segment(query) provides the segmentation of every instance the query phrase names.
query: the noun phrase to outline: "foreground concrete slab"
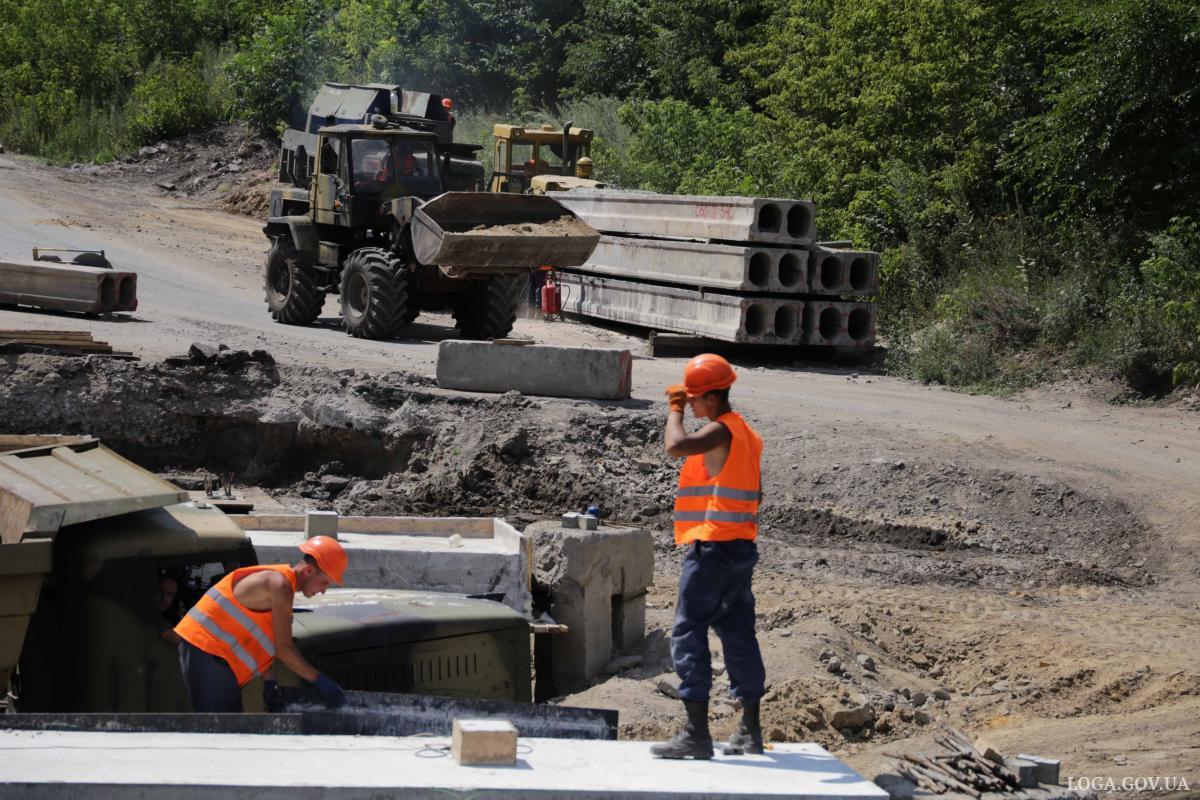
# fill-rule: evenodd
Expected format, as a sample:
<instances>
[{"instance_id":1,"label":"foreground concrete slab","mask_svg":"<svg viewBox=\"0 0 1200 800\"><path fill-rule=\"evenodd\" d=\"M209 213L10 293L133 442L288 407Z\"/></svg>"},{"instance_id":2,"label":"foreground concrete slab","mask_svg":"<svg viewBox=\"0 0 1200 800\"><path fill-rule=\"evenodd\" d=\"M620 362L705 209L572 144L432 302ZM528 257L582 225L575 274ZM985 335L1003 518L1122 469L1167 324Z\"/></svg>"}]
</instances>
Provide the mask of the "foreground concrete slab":
<instances>
[{"instance_id":1,"label":"foreground concrete slab","mask_svg":"<svg viewBox=\"0 0 1200 800\"><path fill-rule=\"evenodd\" d=\"M137 310L137 273L67 264L42 262L0 261L0 303L26 305L49 309L88 313L100 313Z\"/></svg>"},{"instance_id":2,"label":"foreground concrete slab","mask_svg":"<svg viewBox=\"0 0 1200 800\"><path fill-rule=\"evenodd\" d=\"M420 590L493 597L528 618L531 613L530 581L532 548L529 539L502 519L472 518L334 517L336 536L348 553L348 565L344 580L347 588ZM300 556L298 547L305 539L306 515L234 515L230 518L248 533L261 563L294 563Z\"/></svg>"},{"instance_id":3,"label":"foreground concrete slab","mask_svg":"<svg viewBox=\"0 0 1200 800\"><path fill-rule=\"evenodd\" d=\"M805 291L808 285L807 266L809 255L807 250L776 247L759 247L604 235L592 255L579 271L644 281L657 281L693 287L704 287L735 291L796 293Z\"/></svg>"},{"instance_id":4,"label":"foreground concrete slab","mask_svg":"<svg viewBox=\"0 0 1200 800\"><path fill-rule=\"evenodd\" d=\"M519 738L516 765L504 767L461 766L449 754L449 737L387 738L118 733L81 733L10 731L0 733L0 749L6 754L0 776L0 797L126 800L196 800L219 797L229 800L365 800L369 798L486 798L490 800L568 798L592 800L672 800L677 797L710 800L884 800L888 795L816 744L781 744L762 756L719 757L708 762L658 760L649 756L649 743Z\"/></svg>"},{"instance_id":5,"label":"foreground concrete slab","mask_svg":"<svg viewBox=\"0 0 1200 800\"><path fill-rule=\"evenodd\" d=\"M447 340L440 343L436 375L438 387L463 391L494 392L516 391L531 395L613 400L627 399L631 395L632 375L632 356L628 350L499 344L490 342Z\"/></svg>"},{"instance_id":6,"label":"foreground concrete slab","mask_svg":"<svg viewBox=\"0 0 1200 800\"><path fill-rule=\"evenodd\" d=\"M812 243L815 229L815 205L810 201L767 198L664 195L651 193L577 189L567 192L548 193L594 228L604 233L740 242L758 242L798 245Z\"/></svg>"},{"instance_id":7,"label":"foreground concrete slab","mask_svg":"<svg viewBox=\"0 0 1200 800\"><path fill-rule=\"evenodd\" d=\"M734 295L675 286L661 286L614 278L565 272L558 272L560 284L563 288L563 307L567 312L655 329L702 336L732 342L772 344L804 344L802 325L804 302L796 298Z\"/></svg>"}]
</instances>

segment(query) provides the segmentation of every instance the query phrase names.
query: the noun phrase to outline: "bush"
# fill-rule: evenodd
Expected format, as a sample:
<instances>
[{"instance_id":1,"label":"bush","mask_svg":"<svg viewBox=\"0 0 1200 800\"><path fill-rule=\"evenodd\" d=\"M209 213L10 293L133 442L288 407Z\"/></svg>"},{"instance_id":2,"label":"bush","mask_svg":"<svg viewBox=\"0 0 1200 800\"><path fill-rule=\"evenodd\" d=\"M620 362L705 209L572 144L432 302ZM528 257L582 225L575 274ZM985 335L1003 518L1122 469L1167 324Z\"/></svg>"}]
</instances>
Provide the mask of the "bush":
<instances>
[{"instance_id":1,"label":"bush","mask_svg":"<svg viewBox=\"0 0 1200 800\"><path fill-rule=\"evenodd\" d=\"M198 54L192 58L178 63L154 62L142 75L133 87L129 131L130 141L137 146L187 133L212 120L216 115L205 74L203 57Z\"/></svg>"}]
</instances>

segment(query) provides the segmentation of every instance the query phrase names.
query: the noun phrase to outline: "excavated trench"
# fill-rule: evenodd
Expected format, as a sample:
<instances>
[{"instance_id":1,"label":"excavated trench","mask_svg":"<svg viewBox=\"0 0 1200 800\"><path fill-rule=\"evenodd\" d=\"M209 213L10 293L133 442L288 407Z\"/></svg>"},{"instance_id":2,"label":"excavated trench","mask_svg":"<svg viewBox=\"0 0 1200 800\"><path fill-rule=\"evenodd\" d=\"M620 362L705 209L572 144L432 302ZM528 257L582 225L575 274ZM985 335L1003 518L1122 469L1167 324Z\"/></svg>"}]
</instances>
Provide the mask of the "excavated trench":
<instances>
[{"instance_id":1,"label":"excavated trench","mask_svg":"<svg viewBox=\"0 0 1200 800\"><path fill-rule=\"evenodd\" d=\"M321 506L358 514L499 515L521 524L598 504L612 521L644 525L654 531L661 559L679 559L669 532L677 465L661 452L661 412L508 394L482 398L438 390L429 377L410 374L298 368L280 371L268 354L224 351L208 364L176 359L156 364L8 354L0 362L0 406L5 432L90 434L146 468L176 477L234 473L236 484L262 487L291 507ZM766 466L761 546L763 568L807 579L835 575L891 584L936 583L1005 587L1087 583L1140 585L1154 581L1156 546L1140 523L1119 504L1024 476L924 465L871 464L831 469L816 444L807 443ZM767 430L767 439L787 440L782 431Z\"/></svg>"}]
</instances>

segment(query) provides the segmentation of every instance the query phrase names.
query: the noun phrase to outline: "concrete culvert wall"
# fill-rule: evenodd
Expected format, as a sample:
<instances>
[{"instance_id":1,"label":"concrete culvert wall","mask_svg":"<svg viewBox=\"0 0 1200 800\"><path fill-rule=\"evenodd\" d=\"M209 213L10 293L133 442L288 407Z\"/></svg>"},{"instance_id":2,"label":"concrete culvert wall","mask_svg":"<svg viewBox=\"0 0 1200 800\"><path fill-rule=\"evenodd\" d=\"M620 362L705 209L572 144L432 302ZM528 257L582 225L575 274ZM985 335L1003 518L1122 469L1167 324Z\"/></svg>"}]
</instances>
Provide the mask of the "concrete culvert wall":
<instances>
[{"instance_id":1,"label":"concrete culvert wall","mask_svg":"<svg viewBox=\"0 0 1200 800\"><path fill-rule=\"evenodd\" d=\"M758 217L758 227L760 231L775 233L779 232L782 224L783 218L782 212L778 205L771 203L765 203L760 207Z\"/></svg>"},{"instance_id":2,"label":"concrete culvert wall","mask_svg":"<svg viewBox=\"0 0 1200 800\"><path fill-rule=\"evenodd\" d=\"M110 276L104 276L101 281L100 289L101 303L105 309L114 307L117 303L118 293L115 280Z\"/></svg>"},{"instance_id":3,"label":"concrete culvert wall","mask_svg":"<svg viewBox=\"0 0 1200 800\"><path fill-rule=\"evenodd\" d=\"M767 331L768 316L766 309L762 306L757 304L752 304L746 309L744 326L747 334L754 336L759 336L763 334Z\"/></svg>"},{"instance_id":4,"label":"concrete culvert wall","mask_svg":"<svg viewBox=\"0 0 1200 800\"><path fill-rule=\"evenodd\" d=\"M118 305L123 308L128 308L134 304L136 297L136 287L134 279L130 278L126 278L119 281L118 296Z\"/></svg>"},{"instance_id":5,"label":"concrete culvert wall","mask_svg":"<svg viewBox=\"0 0 1200 800\"><path fill-rule=\"evenodd\" d=\"M840 258L833 255L827 255L821 261L817 272L819 283L819 288L826 290L836 290L842 285L843 264Z\"/></svg>"},{"instance_id":6,"label":"concrete culvert wall","mask_svg":"<svg viewBox=\"0 0 1200 800\"><path fill-rule=\"evenodd\" d=\"M756 251L751 256L748 269L748 278L756 287L767 288L770 276L771 258L770 254L765 251Z\"/></svg>"},{"instance_id":7,"label":"concrete culvert wall","mask_svg":"<svg viewBox=\"0 0 1200 800\"><path fill-rule=\"evenodd\" d=\"M855 341L862 341L870 335L871 327L871 314L866 308L857 308L850 311L847 322L847 335Z\"/></svg>"},{"instance_id":8,"label":"concrete culvert wall","mask_svg":"<svg viewBox=\"0 0 1200 800\"><path fill-rule=\"evenodd\" d=\"M803 258L798 254L789 252L784 254L780 259L778 268L779 280L784 288L792 289L803 285L806 277Z\"/></svg>"},{"instance_id":9,"label":"concrete culvert wall","mask_svg":"<svg viewBox=\"0 0 1200 800\"><path fill-rule=\"evenodd\" d=\"M820 312L818 323L818 331L822 338L829 340L837 337L841 329L842 323L842 317L841 312L836 308L832 307L828 307Z\"/></svg>"},{"instance_id":10,"label":"concrete culvert wall","mask_svg":"<svg viewBox=\"0 0 1200 800\"><path fill-rule=\"evenodd\" d=\"M785 305L780 307L775 311L774 322L774 332L777 337L784 339L791 339L795 334L797 329L798 319L798 315L795 307Z\"/></svg>"},{"instance_id":11,"label":"concrete culvert wall","mask_svg":"<svg viewBox=\"0 0 1200 800\"><path fill-rule=\"evenodd\" d=\"M865 291L870 287L874 270L873 269L869 259L865 257L860 257L854 259L851 263L849 271L849 282L852 289L856 291Z\"/></svg>"},{"instance_id":12,"label":"concrete culvert wall","mask_svg":"<svg viewBox=\"0 0 1200 800\"><path fill-rule=\"evenodd\" d=\"M811 236L813 218L809 208L803 205L797 204L791 207L787 214L787 230L789 235L795 238L807 238Z\"/></svg>"}]
</instances>

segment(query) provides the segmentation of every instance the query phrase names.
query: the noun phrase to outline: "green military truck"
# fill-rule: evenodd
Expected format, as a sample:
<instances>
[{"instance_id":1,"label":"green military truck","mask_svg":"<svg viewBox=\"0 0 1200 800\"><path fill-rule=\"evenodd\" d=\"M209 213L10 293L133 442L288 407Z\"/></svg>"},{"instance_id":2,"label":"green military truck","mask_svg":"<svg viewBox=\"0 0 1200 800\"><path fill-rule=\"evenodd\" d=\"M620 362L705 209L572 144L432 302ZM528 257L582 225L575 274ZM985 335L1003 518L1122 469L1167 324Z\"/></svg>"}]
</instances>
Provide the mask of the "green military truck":
<instances>
[{"instance_id":1,"label":"green military truck","mask_svg":"<svg viewBox=\"0 0 1200 800\"><path fill-rule=\"evenodd\" d=\"M8 710L22 712L168 712L189 710L174 645L162 636L174 620L228 571L259 563L247 535L220 510L190 501L186 493L135 466L90 438L32 443L28 437L0 437L0 686L8 686ZM339 589L313 599L297 598L293 628L294 639L305 658L348 689L528 702L531 696L528 622L502 603L451 595L391 590ZM165 575L175 583L177 596L166 617L159 597ZM261 710L261 683L248 684L244 699L247 710ZM300 683L283 665L275 666L281 683Z\"/></svg>"},{"instance_id":2,"label":"green military truck","mask_svg":"<svg viewBox=\"0 0 1200 800\"><path fill-rule=\"evenodd\" d=\"M599 234L551 197L483 192L484 170L476 155L481 146L453 141L454 116L441 96L380 84L356 85L325 83L311 105L304 130L285 130L264 233L271 242L265 264L266 303L276 322L307 325L320 316L327 294L340 294L343 326L355 338L389 339L424 310L451 310L461 335L474 339L501 338L511 331L530 269L541 266L580 266L599 242Z\"/></svg>"}]
</instances>

